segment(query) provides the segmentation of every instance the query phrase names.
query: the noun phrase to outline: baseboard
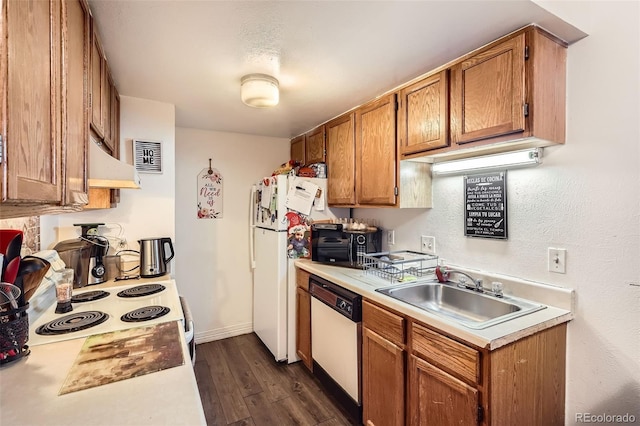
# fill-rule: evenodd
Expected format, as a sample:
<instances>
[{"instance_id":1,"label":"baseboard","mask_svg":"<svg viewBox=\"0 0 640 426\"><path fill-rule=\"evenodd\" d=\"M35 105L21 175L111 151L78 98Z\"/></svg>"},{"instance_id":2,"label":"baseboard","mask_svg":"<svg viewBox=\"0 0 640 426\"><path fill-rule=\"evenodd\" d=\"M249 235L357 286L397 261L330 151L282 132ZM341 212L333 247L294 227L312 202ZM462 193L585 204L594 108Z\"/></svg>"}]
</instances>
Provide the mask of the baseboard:
<instances>
[{"instance_id":1,"label":"baseboard","mask_svg":"<svg viewBox=\"0 0 640 426\"><path fill-rule=\"evenodd\" d=\"M201 332L196 332L194 337L196 344L204 343L208 342L222 339L236 336L253 332L253 323L246 323L244 324L239 324L227 327Z\"/></svg>"}]
</instances>

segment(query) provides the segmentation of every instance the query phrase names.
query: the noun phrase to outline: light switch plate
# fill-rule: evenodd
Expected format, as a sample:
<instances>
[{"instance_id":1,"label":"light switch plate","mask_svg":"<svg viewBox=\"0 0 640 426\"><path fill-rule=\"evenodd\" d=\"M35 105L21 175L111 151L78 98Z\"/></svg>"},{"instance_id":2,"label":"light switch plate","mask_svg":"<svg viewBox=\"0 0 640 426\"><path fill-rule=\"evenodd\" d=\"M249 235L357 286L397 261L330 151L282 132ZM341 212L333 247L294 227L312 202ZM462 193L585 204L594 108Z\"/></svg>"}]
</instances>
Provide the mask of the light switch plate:
<instances>
[{"instance_id":1,"label":"light switch plate","mask_svg":"<svg viewBox=\"0 0 640 426\"><path fill-rule=\"evenodd\" d=\"M566 273L566 249L558 248L548 248L548 269L550 272L559 273L563 274Z\"/></svg>"}]
</instances>

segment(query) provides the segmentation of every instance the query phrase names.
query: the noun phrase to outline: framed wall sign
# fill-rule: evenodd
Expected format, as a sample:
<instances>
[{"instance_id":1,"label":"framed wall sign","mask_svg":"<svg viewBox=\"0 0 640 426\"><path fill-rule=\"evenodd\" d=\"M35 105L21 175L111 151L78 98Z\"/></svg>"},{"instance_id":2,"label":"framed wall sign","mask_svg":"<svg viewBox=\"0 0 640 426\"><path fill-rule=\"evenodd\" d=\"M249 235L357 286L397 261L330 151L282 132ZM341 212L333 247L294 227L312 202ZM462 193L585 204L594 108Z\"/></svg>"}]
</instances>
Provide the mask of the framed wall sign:
<instances>
[{"instance_id":1,"label":"framed wall sign","mask_svg":"<svg viewBox=\"0 0 640 426\"><path fill-rule=\"evenodd\" d=\"M494 172L496 173L472 175L463 177L465 193L465 213L464 217L465 223L465 236L495 239L507 239L508 235L506 177L506 171Z\"/></svg>"},{"instance_id":2,"label":"framed wall sign","mask_svg":"<svg viewBox=\"0 0 640 426\"><path fill-rule=\"evenodd\" d=\"M162 174L162 142L158 141L133 140L134 154L134 166L138 172L147 173L155 173Z\"/></svg>"}]
</instances>

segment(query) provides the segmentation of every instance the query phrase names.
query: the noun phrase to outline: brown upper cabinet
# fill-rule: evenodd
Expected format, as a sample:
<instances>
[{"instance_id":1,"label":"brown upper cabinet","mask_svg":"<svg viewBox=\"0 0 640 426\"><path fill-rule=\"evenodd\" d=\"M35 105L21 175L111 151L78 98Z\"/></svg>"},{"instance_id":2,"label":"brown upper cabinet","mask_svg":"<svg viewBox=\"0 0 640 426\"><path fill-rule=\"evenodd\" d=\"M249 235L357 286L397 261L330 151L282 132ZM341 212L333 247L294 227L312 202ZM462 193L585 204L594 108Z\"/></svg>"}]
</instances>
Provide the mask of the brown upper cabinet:
<instances>
[{"instance_id":1,"label":"brown upper cabinet","mask_svg":"<svg viewBox=\"0 0 640 426\"><path fill-rule=\"evenodd\" d=\"M107 80L106 71L106 63L101 44L94 21L92 19L91 44L91 55L90 59L91 69L91 89L90 96L91 118L91 127L99 138L103 138L105 133L103 121L105 112L103 111L106 105L105 97Z\"/></svg>"},{"instance_id":2,"label":"brown upper cabinet","mask_svg":"<svg viewBox=\"0 0 640 426\"><path fill-rule=\"evenodd\" d=\"M395 205L397 193L396 177L397 173L396 148L396 94L386 96L362 106L355 111L356 133L355 141L356 151L356 195L357 203L363 205Z\"/></svg>"},{"instance_id":3,"label":"brown upper cabinet","mask_svg":"<svg viewBox=\"0 0 640 426\"><path fill-rule=\"evenodd\" d=\"M89 103L88 95L89 91L90 23L90 14L88 6L85 0L67 0L62 3L65 20L66 37L63 38L63 49L64 55L67 59L67 69L64 75L66 82L66 92L63 97L66 102L66 111L63 129L63 147L65 154L65 186L63 204L78 204L82 205L87 203L88 190L87 181L88 175Z\"/></svg>"},{"instance_id":4,"label":"brown upper cabinet","mask_svg":"<svg viewBox=\"0 0 640 426\"><path fill-rule=\"evenodd\" d=\"M306 144L305 151L306 149L306 164L312 164L314 163L325 162L325 127L321 126L305 134Z\"/></svg>"},{"instance_id":5,"label":"brown upper cabinet","mask_svg":"<svg viewBox=\"0 0 640 426\"><path fill-rule=\"evenodd\" d=\"M89 11L87 3L83 0L61 2L53 1L12 1L1 4L4 23L0 27L0 69L3 75L0 79L1 114L3 118L1 139L6 157L2 159L2 199L1 218L78 211L87 203L87 144L88 130L87 100L89 29ZM22 108L26 104L31 106L27 109Z\"/></svg>"},{"instance_id":6,"label":"brown upper cabinet","mask_svg":"<svg viewBox=\"0 0 640 426\"><path fill-rule=\"evenodd\" d=\"M529 27L478 50L451 67L451 140L456 146L481 141L488 143L499 142L532 137L546 141L539 144L564 143L565 139L566 57L566 45L538 27Z\"/></svg>"},{"instance_id":7,"label":"brown upper cabinet","mask_svg":"<svg viewBox=\"0 0 640 426\"><path fill-rule=\"evenodd\" d=\"M355 192L355 178L356 174L355 163L355 114L352 112L341 116L332 120L325 125L326 131L326 156L328 185L327 192L327 201L329 205L353 205L356 203Z\"/></svg>"},{"instance_id":8,"label":"brown upper cabinet","mask_svg":"<svg viewBox=\"0 0 640 426\"><path fill-rule=\"evenodd\" d=\"M422 80L404 88L399 93L398 124L398 139L401 155L409 154L447 147L449 143L449 70L443 70Z\"/></svg>"},{"instance_id":9,"label":"brown upper cabinet","mask_svg":"<svg viewBox=\"0 0 640 426\"><path fill-rule=\"evenodd\" d=\"M296 162L301 165L306 165L305 146L305 135L301 135L291 140L290 153L290 159Z\"/></svg>"}]
</instances>

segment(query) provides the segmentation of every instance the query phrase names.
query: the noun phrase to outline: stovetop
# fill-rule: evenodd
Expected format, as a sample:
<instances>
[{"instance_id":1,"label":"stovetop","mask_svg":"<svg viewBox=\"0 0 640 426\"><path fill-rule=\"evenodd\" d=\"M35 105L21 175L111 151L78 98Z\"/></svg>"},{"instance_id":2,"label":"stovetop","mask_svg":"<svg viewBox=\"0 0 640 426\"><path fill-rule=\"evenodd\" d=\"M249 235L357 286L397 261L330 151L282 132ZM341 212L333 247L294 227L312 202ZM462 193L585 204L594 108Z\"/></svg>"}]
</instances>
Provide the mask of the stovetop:
<instances>
[{"instance_id":1,"label":"stovetop","mask_svg":"<svg viewBox=\"0 0 640 426\"><path fill-rule=\"evenodd\" d=\"M72 303L73 311L62 314L55 313L56 306L55 302L36 319L30 318L28 345L35 346L67 340L86 337L92 335L167 322L180 320L184 323L184 319L175 280L151 282L96 289L74 290L73 295L75 299L82 299L89 295L98 291L109 292L107 296L91 301ZM44 335L35 332L39 327L53 321L57 321L73 314L94 315L94 311L106 314L108 318L97 325L64 334ZM124 315L133 312L133 317L141 316L141 312L151 311L163 311L162 315L153 315L153 319L140 322L132 322L120 319ZM140 293L140 286L149 287L141 290L144 295L150 288L154 293L137 297L119 297L118 293L123 291L136 294ZM165 287L158 291L159 286Z\"/></svg>"}]
</instances>

